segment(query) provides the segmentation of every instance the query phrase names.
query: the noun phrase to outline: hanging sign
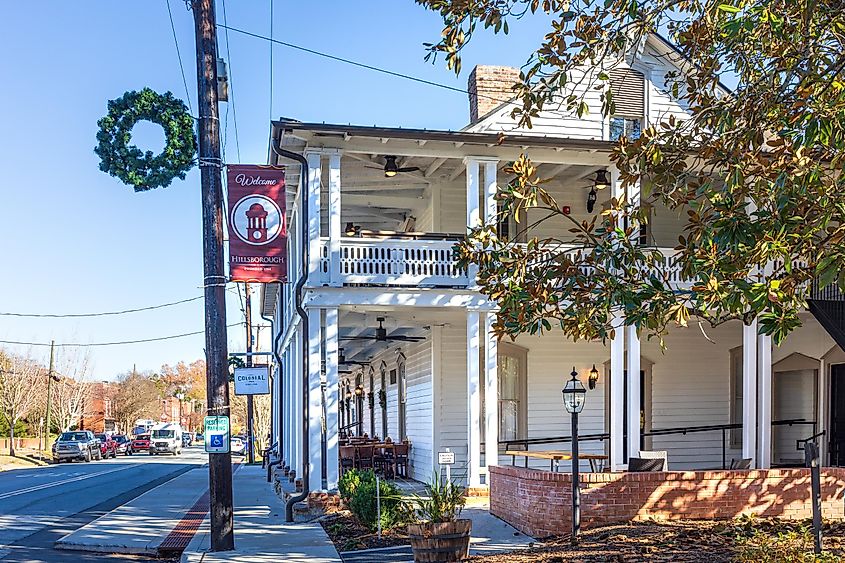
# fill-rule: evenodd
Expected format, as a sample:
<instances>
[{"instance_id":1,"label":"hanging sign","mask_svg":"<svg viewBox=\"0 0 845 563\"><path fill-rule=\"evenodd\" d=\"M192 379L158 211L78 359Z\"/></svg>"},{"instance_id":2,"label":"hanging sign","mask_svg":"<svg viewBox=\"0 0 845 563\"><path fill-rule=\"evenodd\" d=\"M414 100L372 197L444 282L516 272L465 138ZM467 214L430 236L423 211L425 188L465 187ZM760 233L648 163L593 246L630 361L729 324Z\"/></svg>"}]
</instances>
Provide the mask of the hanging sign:
<instances>
[{"instance_id":1,"label":"hanging sign","mask_svg":"<svg viewBox=\"0 0 845 563\"><path fill-rule=\"evenodd\" d=\"M230 277L232 281L253 282L285 282L287 270L287 228L285 220L285 167L250 165L227 165Z\"/></svg>"},{"instance_id":2,"label":"hanging sign","mask_svg":"<svg viewBox=\"0 0 845 563\"><path fill-rule=\"evenodd\" d=\"M269 385L268 366L261 366L259 367L251 367L235 368L234 373L235 395L258 395L270 393Z\"/></svg>"}]
</instances>

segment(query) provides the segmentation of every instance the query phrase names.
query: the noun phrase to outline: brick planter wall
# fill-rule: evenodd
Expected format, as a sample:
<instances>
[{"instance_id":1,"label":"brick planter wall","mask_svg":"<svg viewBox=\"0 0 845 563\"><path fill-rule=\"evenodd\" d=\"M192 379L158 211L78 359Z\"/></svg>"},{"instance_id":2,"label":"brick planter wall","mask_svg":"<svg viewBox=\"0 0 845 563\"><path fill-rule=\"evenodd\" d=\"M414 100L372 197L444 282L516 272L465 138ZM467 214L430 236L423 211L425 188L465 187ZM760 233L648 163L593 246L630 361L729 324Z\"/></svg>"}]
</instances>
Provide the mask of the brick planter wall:
<instances>
[{"instance_id":1,"label":"brick planter wall","mask_svg":"<svg viewBox=\"0 0 845 563\"><path fill-rule=\"evenodd\" d=\"M772 469L768 470L731 470L634 473L587 473L581 475L581 501L582 527L617 522L648 519L726 519L745 514L793 519L811 518L809 469ZM571 530L571 475L509 466L490 467L490 511L522 532L538 538L569 534ZM845 520L845 468L823 468L821 474L821 490L823 518Z\"/></svg>"}]
</instances>

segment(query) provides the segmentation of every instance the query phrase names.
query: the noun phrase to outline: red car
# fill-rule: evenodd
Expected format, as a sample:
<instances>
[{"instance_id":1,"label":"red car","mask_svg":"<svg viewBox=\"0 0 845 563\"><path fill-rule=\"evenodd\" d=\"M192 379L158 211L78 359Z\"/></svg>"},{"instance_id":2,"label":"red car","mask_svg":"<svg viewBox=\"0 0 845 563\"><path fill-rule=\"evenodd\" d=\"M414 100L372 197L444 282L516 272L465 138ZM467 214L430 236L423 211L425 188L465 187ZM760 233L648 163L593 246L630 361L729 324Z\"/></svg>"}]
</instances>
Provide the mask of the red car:
<instances>
[{"instance_id":1,"label":"red car","mask_svg":"<svg viewBox=\"0 0 845 563\"><path fill-rule=\"evenodd\" d=\"M115 458L117 457L117 444L110 435L102 434L95 434L95 438L99 441L102 457L106 458L110 457Z\"/></svg>"},{"instance_id":2,"label":"red car","mask_svg":"<svg viewBox=\"0 0 845 563\"><path fill-rule=\"evenodd\" d=\"M144 451L145 452L149 451L150 445L150 434L139 434L132 440L131 445L129 449L129 454L140 452Z\"/></svg>"}]
</instances>

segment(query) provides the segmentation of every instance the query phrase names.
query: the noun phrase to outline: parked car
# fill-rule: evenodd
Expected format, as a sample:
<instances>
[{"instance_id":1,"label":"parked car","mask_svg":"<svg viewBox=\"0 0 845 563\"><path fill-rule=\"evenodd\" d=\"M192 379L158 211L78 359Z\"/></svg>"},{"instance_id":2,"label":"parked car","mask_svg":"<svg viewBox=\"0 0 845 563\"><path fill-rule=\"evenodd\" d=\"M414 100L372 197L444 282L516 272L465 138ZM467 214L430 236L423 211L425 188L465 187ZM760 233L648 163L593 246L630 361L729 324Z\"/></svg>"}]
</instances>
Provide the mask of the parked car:
<instances>
[{"instance_id":1,"label":"parked car","mask_svg":"<svg viewBox=\"0 0 845 563\"><path fill-rule=\"evenodd\" d=\"M170 453L174 455L181 455L182 445L182 428L177 424L166 424L159 427L154 427L151 433L151 437L149 449L149 455L153 455L163 453Z\"/></svg>"},{"instance_id":2,"label":"parked car","mask_svg":"<svg viewBox=\"0 0 845 563\"><path fill-rule=\"evenodd\" d=\"M112 437L116 444L116 454L130 455L131 442L127 436L123 435L115 435Z\"/></svg>"},{"instance_id":3,"label":"parked car","mask_svg":"<svg viewBox=\"0 0 845 563\"><path fill-rule=\"evenodd\" d=\"M95 438L99 441L101 450L102 458L117 458L117 443L113 440L111 436L103 433L95 434Z\"/></svg>"},{"instance_id":4,"label":"parked car","mask_svg":"<svg viewBox=\"0 0 845 563\"><path fill-rule=\"evenodd\" d=\"M185 447L192 445L192 438L191 433L185 431L182 435L182 446Z\"/></svg>"},{"instance_id":5,"label":"parked car","mask_svg":"<svg viewBox=\"0 0 845 563\"><path fill-rule=\"evenodd\" d=\"M197 433L194 438L194 441L199 442L203 442L204 444L204 435L201 433Z\"/></svg>"},{"instance_id":6,"label":"parked car","mask_svg":"<svg viewBox=\"0 0 845 563\"><path fill-rule=\"evenodd\" d=\"M233 455L240 455L242 456L246 455L246 444L245 440L237 436L233 436L230 441L230 450Z\"/></svg>"},{"instance_id":7,"label":"parked car","mask_svg":"<svg viewBox=\"0 0 845 563\"><path fill-rule=\"evenodd\" d=\"M91 431L86 431L74 431L62 433L53 444L53 459L56 464L65 461L81 460L89 463L93 459L102 459L102 451L98 440Z\"/></svg>"},{"instance_id":8,"label":"parked car","mask_svg":"<svg viewBox=\"0 0 845 563\"><path fill-rule=\"evenodd\" d=\"M150 434L138 434L133 441L132 439L129 455L149 450L150 446Z\"/></svg>"}]
</instances>

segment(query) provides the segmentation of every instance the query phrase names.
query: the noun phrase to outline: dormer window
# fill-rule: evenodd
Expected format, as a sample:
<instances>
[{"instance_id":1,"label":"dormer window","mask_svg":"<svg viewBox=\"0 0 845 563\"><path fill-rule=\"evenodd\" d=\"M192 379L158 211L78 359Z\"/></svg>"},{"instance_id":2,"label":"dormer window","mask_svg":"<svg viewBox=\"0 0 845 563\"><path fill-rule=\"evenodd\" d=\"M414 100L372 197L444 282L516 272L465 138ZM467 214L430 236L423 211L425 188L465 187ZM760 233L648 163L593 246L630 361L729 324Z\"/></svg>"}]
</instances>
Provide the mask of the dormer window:
<instances>
[{"instance_id":1,"label":"dormer window","mask_svg":"<svg viewBox=\"0 0 845 563\"><path fill-rule=\"evenodd\" d=\"M608 72L610 79L610 87L615 108L613 115L609 118L609 139L615 141L624 136L632 140L639 138L645 116L645 79L643 74L630 68L615 68Z\"/></svg>"}]
</instances>

